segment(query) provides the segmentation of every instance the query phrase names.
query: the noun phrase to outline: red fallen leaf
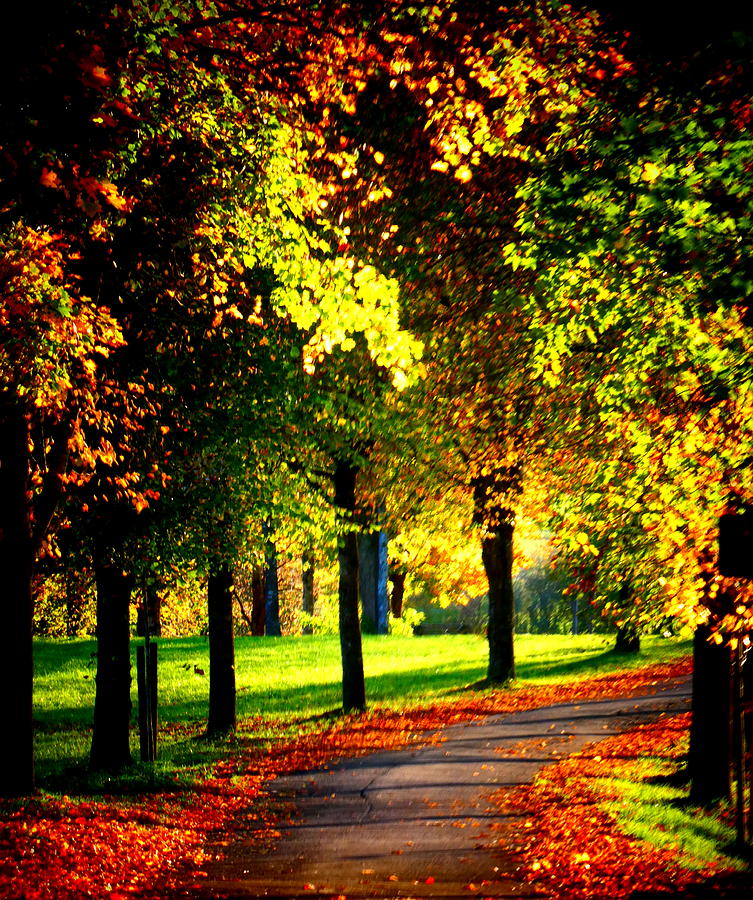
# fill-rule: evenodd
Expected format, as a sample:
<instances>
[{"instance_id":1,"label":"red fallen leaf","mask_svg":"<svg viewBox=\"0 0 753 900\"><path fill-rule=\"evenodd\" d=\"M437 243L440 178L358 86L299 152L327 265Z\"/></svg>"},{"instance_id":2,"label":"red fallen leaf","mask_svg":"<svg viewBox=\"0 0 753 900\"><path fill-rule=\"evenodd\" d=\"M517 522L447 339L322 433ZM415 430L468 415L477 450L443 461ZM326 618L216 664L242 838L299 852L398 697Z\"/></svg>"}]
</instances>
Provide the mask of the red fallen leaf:
<instances>
[{"instance_id":1,"label":"red fallen leaf","mask_svg":"<svg viewBox=\"0 0 753 900\"><path fill-rule=\"evenodd\" d=\"M426 885L427 884L434 884L436 879L432 876L428 876L425 880Z\"/></svg>"},{"instance_id":2,"label":"red fallen leaf","mask_svg":"<svg viewBox=\"0 0 753 900\"><path fill-rule=\"evenodd\" d=\"M303 890L308 891L312 891L316 890L316 888L314 884L309 883L305 883L303 886Z\"/></svg>"}]
</instances>

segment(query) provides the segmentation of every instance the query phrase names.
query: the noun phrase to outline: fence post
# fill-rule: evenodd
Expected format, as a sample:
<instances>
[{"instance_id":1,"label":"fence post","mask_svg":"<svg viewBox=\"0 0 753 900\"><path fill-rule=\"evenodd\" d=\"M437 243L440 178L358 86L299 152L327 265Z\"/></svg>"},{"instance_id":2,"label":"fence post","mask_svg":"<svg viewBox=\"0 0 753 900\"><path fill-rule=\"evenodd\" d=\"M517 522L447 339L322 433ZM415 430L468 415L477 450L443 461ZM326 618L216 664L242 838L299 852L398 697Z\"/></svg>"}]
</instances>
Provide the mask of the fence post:
<instances>
[{"instance_id":1,"label":"fence post","mask_svg":"<svg viewBox=\"0 0 753 900\"><path fill-rule=\"evenodd\" d=\"M139 710L139 722L140 752L141 760L145 762L152 762L156 761L157 739L157 645L150 641L148 628L144 636L144 646L137 646L137 675Z\"/></svg>"}]
</instances>

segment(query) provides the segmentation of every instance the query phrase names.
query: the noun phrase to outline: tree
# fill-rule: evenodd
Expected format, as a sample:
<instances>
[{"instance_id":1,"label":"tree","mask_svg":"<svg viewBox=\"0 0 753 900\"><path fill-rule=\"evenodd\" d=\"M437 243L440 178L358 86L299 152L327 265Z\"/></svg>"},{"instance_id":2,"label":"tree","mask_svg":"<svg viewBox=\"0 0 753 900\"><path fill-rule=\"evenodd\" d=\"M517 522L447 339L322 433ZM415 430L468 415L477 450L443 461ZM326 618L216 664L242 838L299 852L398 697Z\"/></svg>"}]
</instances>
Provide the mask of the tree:
<instances>
[{"instance_id":1,"label":"tree","mask_svg":"<svg viewBox=\"0 0 753 900\"><path fill-rule=\"evenodd\" d=\"M352 243L377 257L385 269L398 278L407 298L405 321L427 343L422 411L442 438L422 448L427 456L435 455L435 478L447 468L437 457L452 444L456 473L474 493L478 504L475 521L487 529L483 542L491 605L490 679L504 680L513 675L512 632L514 613L511 583L513 525L523 484L521 475L537 444L537 402L527 370L533 346L522 301L530 280L527 269L506 265L515 244L515 193L548 138L603 78L604 70L619 72L624 63L620 54L598 36L594 18L543 3L496 10L453 4L442 7L418 4L401 10L387 24L378 12L365 37L375 40L372 54L367 53L353 101L332 112L332 137L340 143L342 135L351 157L340 167L333 206L348 223Z\"/></svg>"},{"instance_id":2,"label":"tree","mask_svg":"<svg viewBox=\"0 0 753 900\"><path fill-rule=\"evenodd\" d=\"M518 266L531 266L536 270L535 319L541 375L556 383L566 378L594 398L599 424L608 435L618 435L636 490L633 523L646 550L644 571L656 571L651 593L663 601L663 611L703 630L706 638L735 647L751 623L749 585L723 578L717 568L718 516L745 503L750 495L750 335L747 323L751 282L748 261L741 251L751 229L751 195L748 168L750 103L736 88L748 65L731 57L714 72L697 64L684 67L682 84L650 71L642 81L632 80L620 103L594 103L574 117L572 130L559 134L560 145L520 192L519 243L513 256ZM718 724L703 697L702 681L719 683L698 640L693 759L702 758L701 745L716 739ZM727 791L729 763L723 754L714 757L721 768L713 775L703 762L705 787L693 786L696 795ZM601 491L608 482L609 471L594 473ZM724 690L717 694L717 709L728 707ZM587 369L579 363L585 355L593 361Z\"/></svg>"},{"instance_id":3,"label":"tree","mask_svg":"<svg viewBox=\"0 0 753 900\"><path fill-rule=\"evenodd\" d=\"M144 422L170 406L172 379L150 380L155 360L184 359L195 352L198 333L190 317L212 311L210 331L221 334L223 322L242 316L235 301L244 296L254 320L254 283L262 272L272 273L272 306L309 334L306 364L356 331L369 332L368 344L377 357L400 374L410 360L410 344L398 326L396 301L376 272L336 253L337 231L321 218L322 191L299 166L308 153L301 135L284 122L284 112L300 115L284 92L259 94L231 80L232 67L207 54L202 23L212 11L192 3L156 10L141 2L104 11L82 1L68 18L49 19L49 36L3 82L5 188L1 239L5 250L2 378L2 469L13 476L4 512L2 556L8 564L14 645L24 685L10 722L20 757L9 771L7 790L24 791L32 788L30 586L34 555L48 531L63 486L85 487L94 503L126 501L143 510L160 495L159 430L150 432L151 442L132 440L144 431ZM243 48L244 58L263 71L276 52L261 40L262 56ZM36 437L33 457L27 451L30 434ZM109 352L118 349L117 359L105 366ZM23 485L32 481L31 506Z\"/></svg>"},{"instance_id":4,"label":"tree","mask_svg":"<svg viewBox=\"0 0 753 900\"><path fill-rule=\"evenodd\" d=\"M236 694L233 625L232 574L227 560L221 559L215 565L208 578L208 589L210 672L209 702L207 734L211 737L234 731L236 726Z\"/></svg>"}]
</instances>

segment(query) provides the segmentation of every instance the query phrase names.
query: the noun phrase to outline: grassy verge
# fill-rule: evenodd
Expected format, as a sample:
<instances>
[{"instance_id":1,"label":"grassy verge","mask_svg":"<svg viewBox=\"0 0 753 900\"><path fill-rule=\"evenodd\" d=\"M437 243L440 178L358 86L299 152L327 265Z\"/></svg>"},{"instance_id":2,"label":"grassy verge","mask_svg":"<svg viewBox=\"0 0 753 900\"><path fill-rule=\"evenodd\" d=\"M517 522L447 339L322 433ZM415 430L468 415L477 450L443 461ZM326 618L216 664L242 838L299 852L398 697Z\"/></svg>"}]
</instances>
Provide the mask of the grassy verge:
<instances>
[{"instance_id":1,"label":"grassy verge","mask_svg":"<svg viewBox=\"0 0 753 900\"><path fill-rule=\"evenodd\" d=\"M690 805L687 799L687 785L672 784L682 760L648 756L633 760L623 768L618 779L597 779L597 784L608 798L603 804L604 809L612 815L624 833L660 848L666 848L677 852L679 864L688 869L703 870L709 866L722 864L732 869L745 869L745 862L734 853L735 830L731 822L731 812L724 804L712 811ZM686 751L685 740L673 750L673 754Z\"/></svg>"},{"instance_id":2,"label":"grassy verge","mask_svg":"<svg viewBox=\"0 0 753 900\"><path fill-rule=\"evenodd\" d=\"M500 794L498 801L503 810L509 802L526 818L526 836L521 845L522 869L528 880L565 898L608 898L618 900L643 892L670 891L689 897L707 897L725 888L734 897L751 896L751 861L736 850L729 811L723 806L711 810L692 806L687 799L687 784L680 783L687 750L689 712L643 725L591 745L539 773L533 784L520 788L511 798Z\"/></svg>"},{"instance_id":3,"label":"grassy verge","mask_svg":"<svg viewBox=\"0 0 753 900\"><path fill-rule=\"evenodd\" d=\"M262 745L317 727L318 718L337 708L340 702L340 658L338 637L318 636L274 639L239 637L236 644L239 738L247 744ZM42 785L52 790L69 789L72 784L97 789L98 781L84 780L84 762L88 751L95 685L95 641L77 639L65 641L39 640L36 646L35 711L39 778ZM485 675L487 643L475 634L419 637L363 637L368 704L397 711L458 696L467 686L479 684ZM145 781L202 777L223 749L197 740L205 724L209 675L208 644L204 637L159 640L159 761L155 767L136 767L130 777L141 787ZM520 635L516 642L518 686L569 682L667 660L689 652L689 643L673 639L645 638L642 653L628 657L608 651L614 641L604 636ZM132 735L134 758L138 754L135 728ZM135 685L132 698L136 705Z\"/></svg>"}]
</instances>

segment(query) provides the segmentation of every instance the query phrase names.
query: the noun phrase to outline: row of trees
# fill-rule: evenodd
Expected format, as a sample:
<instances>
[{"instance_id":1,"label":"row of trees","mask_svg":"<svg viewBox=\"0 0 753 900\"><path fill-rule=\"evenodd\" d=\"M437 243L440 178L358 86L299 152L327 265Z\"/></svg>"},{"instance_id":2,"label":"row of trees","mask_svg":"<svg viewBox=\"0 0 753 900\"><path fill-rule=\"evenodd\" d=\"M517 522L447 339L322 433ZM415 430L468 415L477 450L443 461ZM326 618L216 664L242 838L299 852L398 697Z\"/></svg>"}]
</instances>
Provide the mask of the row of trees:
<instances>
[{"instance_id":1,"label":"row of trees","mask_svg":"<svg viewBox=\"0 0 753 900\"><path fill-rule=\"evenodd\" d=\"M92 765L113 769L129 762L129 610L133 592L173 567L190 566L207 577L211 648L210 731L233 728L232 568L241 551L271 569L275 540L289 542L308 558L324 543L337 543L344 710L366 706L359 622L358 536L390 531L399 560L429 533L479 538L489 597L489 680L514 678L512 559L515 522L522 514L551 528L575 588L628 629L671 615L733 643L748 633L752 607L747 585L716 572L716 519L724 510L743 508L751 493L749 266L746 253L751 228L750 101L738 88L750 65L731 47L721 61L681 60L672 76L590 13L543 0L499 8L492 4L203 2L116 4L111 11L81 0L18 33L2 84L0 439L0 555L11 644L2 661L12 697L13 761L2 773L3 794L33 788L31 589L34 565L45 554L92 560L97 590L98 671Z\"/></svg>"}]
</instances>

